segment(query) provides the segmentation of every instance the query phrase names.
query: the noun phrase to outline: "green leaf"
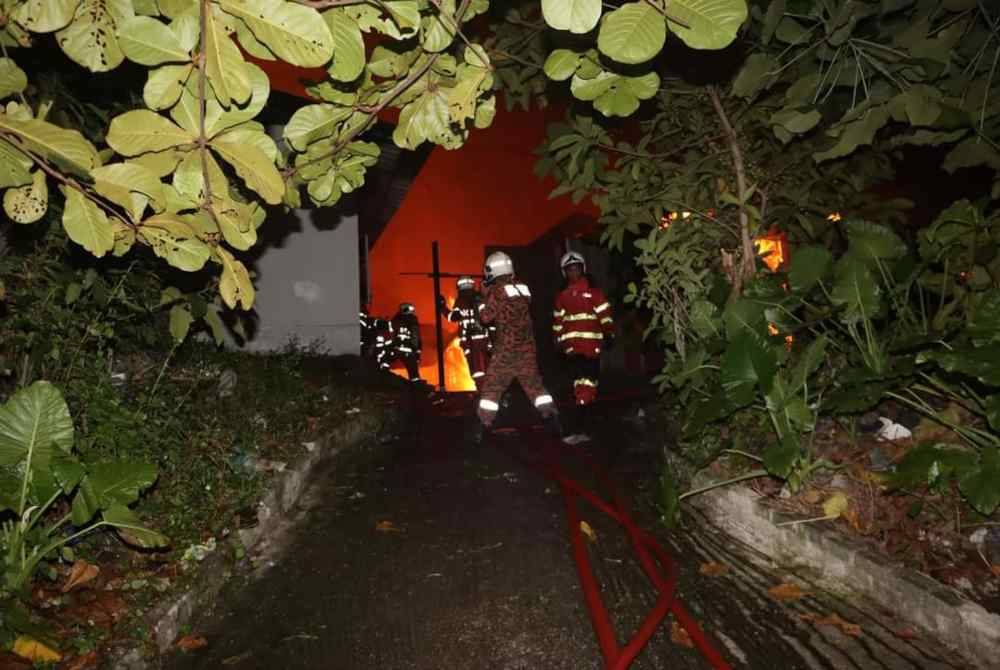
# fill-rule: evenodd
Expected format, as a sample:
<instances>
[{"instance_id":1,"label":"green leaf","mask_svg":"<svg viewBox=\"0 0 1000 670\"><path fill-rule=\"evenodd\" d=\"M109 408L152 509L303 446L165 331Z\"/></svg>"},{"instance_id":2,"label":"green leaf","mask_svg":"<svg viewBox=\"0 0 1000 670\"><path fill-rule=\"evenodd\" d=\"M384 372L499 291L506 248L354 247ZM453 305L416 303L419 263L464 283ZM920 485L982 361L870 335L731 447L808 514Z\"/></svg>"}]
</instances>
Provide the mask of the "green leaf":
<instances>
[{"instance_id":1,"label":"green leaf","mask_svg":"<svg viewBox=\"0 0 1000 670\"><path fill-rule=\"evenodd\" d=\"M567 30L574 33L581 34L589 32L595 28L601 16L602 8L601 0L542 0L541 4L544 20L551 27L558 30Z\"/></svg>"},{"instance_id":2,"label":"green leaf","mask_svg":"<svg viewBox=\"0 0 1000 670\"><path fill-rule=\"evenodd\" d=\"M213 137L225 129L233 127L253 119L264 107L268 100L270 93L270 82L267 75L259 67L252 63L245 63L251 89L249 101L242 105L231 105L228 110L219 109L219 114L213 118L209 113L206 119L206 136Z\"/></svg>"},{"instance_id":3,"label":"green leaf","mask_svg":"<svg viewBox=\"0 0 1000 670\"><path fill-rule=\"evenodd\" d=\"M102 515L105 522L117 528L124 541L142 548L159 548L167 546L169 541L164 535L148 529L143 526L138 518L129 508L119 504L115 504L104 510Z\"/></svg>"},{"instance_id":4,"label":"green leaf","mask_svg":"<svg viewBox=\"0 0 1000 670\"><path fill-rule=\"evenodd\" d=\"M86 473L86 469L76 458L69 454L61 454L54 457L50 464L50 469L63 493L70 494L78 485Z\"/></svg>"},{"instance_id":5,"label":"green leaf","mask_svg":"<svg viewBox=\"0 0 1000 670\"><path fill-rule=\"evenodd\" d=\"M606 116L611 117L615 116L624 117L629 116L637 110L640 104L638 98L634 95L624 86L616 86L597 98L594 102L594 107Z\"/></svg>"},{"instance_id":6,"label":"green leaf","mask_svg":"<svg viewBox=\"0 0 1000 670\"><path fill-rule=\"evenodd\" d=\"M118 43L125 56L131 60L142 65L151 66L173 62L190 62L191 58L187 50L183 48L176 34L164 23L151 17L143 16L135 16L122 23L118 30Z\"/></svg>"},{"instance_id":7,"label":"green leaf","mask_svg":"<svg viewBox=\"0 0 1000 670\"><path fill-rule=\"evenodd\" d=\"M172 107L180 97L186 83L193 69L193 65L166 65L149 71L146 84L143 89L143 100L147 106L154 110L162 110Z\"/></svg>"},{"instance_id":8,"label":"green leaf","mask_svg":"<svg viewBox=\"0 0 1000 670\"><path fill-rule=\"evenodd\" d=\"M118 153L125 156L135 156L152 151L161 151L173 147L194 142L195 135L179 127L160 115L148 110L134 110L115 117L111 122L107 137L108 144Z\"/></svg>"},{"instance_id":9,"label":"green leaf","mask_svg":"<svg viewBox=\"0 0 1000 670\"><path fill-rule=\"evenodd\" d=\"M215 342L217 346L221 346L225 341L225 336L226 330L223 322L217 310L214 306L210 306L203 319L210 329L212 333Z\"/></svg>"},{"instance_id":10,"label":"green leaf","mask_svg":"<svg viewBox=\"0 0 1000 670\"><path fill-rule=\"evenodd\" d=\"M791 289L796 292L806 292L812 289L828 272L832 261L832 256L826 248L813 245L796 249L792 255L788 275Z\"/></svg>"},{"instance_id":11,"label":"green leaf","mask_svg":"<svg viewBox=\"0 0 1000 670\"><path fill-rule=\"evenodd\" d=\"M227 34L222 26L218 26L211 12L206 15L205 30L206 55L205 66L205 73L219 102L227 109L231 102L242 103L250 96L251 88L247 66L237 46Z\"/></svg>"},{"instance_id":12,"label":"green leaf","mask_svg":"<svg viewBox=\"0 0 1000 670\"><path fill-rule=\"evenodd\" d=\"M82 0L71 23L56 34L57 42L66 54L77 63L94 72L105 72L117 68L125 58L116 36L118 27L135 16L131 0Z\"/></svg>"},{"instance_id":13,"label":"green leaf","mask_svg":"<svg viewBox=\"0 0 1000 670\"><path fill-rule=\"evenodd\" d=\"M764 18L761 30L761 42L765 45L769 44L776 30L779 23L784 16L786 3L785 0L771 0Z\"/></svg>"},{"instance_id":14,"label":"green leaf","mask_svg":"<svg viewBox=\"0 0 1000 670\"><path fill-rule=\"evenodd\" d=\"M880 292L868 263L856 254L850 252L841 257L835 267L835 281L831 296L832 302L839 305L845 305L847 309L845 316L847 320L852 321L864 318L872 318L878 311L880 305L879 298Z\"/></svg>"},{"instance_id":15,"label":"green leaf","mask_svg":"<svg viewBox=\"0 0 1000 670\"><path fill-rule=\"evenodd\" d=\"M876 133L889 121L890 115L884 105L867 110L861 118L847 123L840 128L837 143L828 150L814 153L813 157L816 162L821 162L849 155L855 151L858 147L872 144Z\"/></svg>"},{"instance_id":16,"label":"green leaf","mask_svg":"<svg viewBox=\"0 0 1000 670\"><path fill-rule=\"evenodd\" d=\"M71 518L74 525L80 527L87 525L94 517L100 509L99 501L93 489L90 485L88 480L85 478L81 482L76 494L73 499L71 507Z\"/></svg>"},{"instance_id":17,"label":"green leaf","mask_svg":"<svg viewBox=\"0 0 1000 670\"><path fill-rule=\"evenodd\" d=\"M350 117L354 113L351 108L327 104L304 105L296 110L284 128L284 137L291 147L298 151L305 151L308 145L318 140L336 134L341 123Z\"/></svg>"},{"instance_id":18,"label":"green leaf","mask_svg":"<svg viewBox=\"0 0 1000 670\"><path fill-rule=\"evenodd\" d=\"M623 77L622 85L633 95L641 100L652 99L660 89L660 76L655 72L649 72L644 75L633 77Z\"/></svg>"},{"instance_id":19,"label":"green leaf","mask_svg":"<svg viewBox=\"0 0 1000 670\"><path fill-rule=\"evenodd\" d=\"M354 81L363 72L365 64L365 48L360 28L355 20L348 15L346 11L335 9L324 13L323 17L326 22L332 36L334 61L329 70L330 75L334 80L347 82Z\"/></svg>"},{"instance_id":20,"label":"green leaf","mask_svg":"<svg viewBox=\"0 0 1000 670\"><path fill-rule=\"evenodd\" d=\"M212 204L212 209L224 238L229 245L240 250L249 250L257 241L257 235L256 228L253 224L249 206L226 199L215 199Z\"/></svg>"},{"instance_id":21,"label":"green leaf","mask_svg":"<svg viewBox=\"0 0 1000 670\"><path fill-rule=\"evenodd\" d=\"M576 71L582 57L582 54L566 49L556 49L550 53L545 62L543 68L546 75L554 81L563 81L570 78Z\"/></svg>"},{"instance_id":22,"label":"green leaf","mask_svg":"<svg viewBox=\"0 0 1000 670\"><path fill-rule=\"evenodd\" d=\"M105 509L115 504L130 505L139 499L139 494L153 485L157 478L156 464L143 462L111 461L112 462L94 463L88 467L87 477L101 505Z\"/></svg>"},{"instance_id":23,"label":"green leaf","mask_svg":"<svg viewBox=\"0 0 1000 670\"><path fill-rule=\"evenodd\" d=\"M942 165L945 170L952 173L962 168L985 165L995 169L1000 169L1000 153L987 143L976 136L965 139L947 154Z\"/></svg>"},{"instance_id":24,"label":"green leaf","mask_svg":"<svg viewBox=\"0 0 1000 670\"><path fill-rule=\"evenodd\" d=\"M650 60L662 50L666 37L666 24L662 15L650 4L643 2L631 2L625 4L606 15L602 21L598 35L597 46L602 53L616 61L628 64L636 64ZM671 3L671 10L679 6L679 0Z\"/></svg>"},{"instance_id":25,"label":"green leaf","mask_svg":"<svg viewBox=\"0 0 1000 670\"><path fill-rule=\"evenodd\" d=\"M147 168L135 163L116 163L93 169L92 173L98 193L126 209L134 222L140 220L147 204L151 201L155 203L162 203L165 197L160 179Z\"/></svg>"},{"instance_id":26,"label":"green leaf","mask_svg":"<svg viewBox=\"0 0 1000 670\"><path fill-rule=\"evenodd\" d=\"M980 455L980 462L978 468L967 473L959 481L959 489L971 505L980 513L989 517L1000 505L1000 451L994 445L983 449Z\"/></svg>"},{"instance_id":27,"label":"green leaf","mask_svg":"<svg viewBox=\"0 0 1000 670\"><path fill-rule=\"evenodd\" d=\"M981 347L968 349L957 349L921 353L917 358L917 363L933 362L949 372L958 372L973 377L990 386L1000 386L1000 343L992 343Z\"/></svg>"},{"instance_id":28,"label":"green leaf","mask_svg":"<svg viewBox=\"0 0 1000 670\"><path fill-rule=\"evenodd\" d=\"M53 458L61 453L69 454L72 449L74 437L74 429L68 408L59 389L47 381L39 381L14 393L0 409L0 466L8 467L25 465L33 471L46 469Z\"/></svg>"},{"instance_id":29,"label":"green leaf","mask_svg":"<svg viewBox=\"0 0 1000 670\"><path fill-rule=\"evenodd\" d=\"M715 50L724 48L734 41L740 28L747 18L748 12L745 0L671 0L667 5L669 27L688 46L695 49Z\"/></svg>"},{"instance_id":30,"label":"green leaf","mask_svg":"<svg viewBox=\"0 0 1000 670\"><path fill-rule=\"evenodd\" d=\"M196 202L201 202L206 196L204 185L204 173L199 151L188 153L177 167L173 175L173 187L182 195ZM205 156L211 193L228 194L228 182L218 163L212 154L208 152Z\"/></svg>"},{"instance_id":31,"label":"green leaf","mask_svg":"<svg viewBox=\"0 0 1000 670\"><path fill-rule=\"evenodd\" d=\"M5 98L15 93L23 92L27 85L27 77L23 70L20 69L14 61L8 58L0 58L0 98Z\"/></svg>"},{"instance_id":32,"label":"green leaf","mask_svg":"<svg viewBox=\"0 0 1000 670\"><path fill-rule=\"evenodd\" d=\"M15 187L30 184L32 180L32 174L29 170L33 165L33 161L6 140L0 138L0 188Z\"/></svg>"},{"instance_id":33,"label":"green leaf","mask_svg":"<svg viewBox=\"0 0 1000 670\"><path fill-rule=\"evenodd\" d=\"M596 77L589 79L580 78L579 74L574 75L571 81L571 91L573 95L579 99L590 101L595 100L607 92L622 79L621 75L605 71L601 71Z\"/></svg>"},{"instance_id":34,"label":"green leaf","mask_svg":"<svg viewBox=\"0 0 1000 670\"><path fill-rule=\"evenodd\" d=\"M975 304L975 310L969 315L968 324L968 333L974 343L978 346L989 343L1000 342L1000 289L994 288L983 292Z\"/></svg>"},{"instance_id":35,"label":"green leaf","mask_svg":"<svg viewBox=\"0 0 1000 670\"><path fill-rule=\"evenodd\" d=\"M420 95L416 100L408 104L401 110L398 124L393 133L393 140L400 148L414 149L426 140L440 144L446 144L452 134L449 127L450 121L450 113L448 107L448 90L439 88L435 90L429 90Z\"/></svg>"},{"instance_id":36,"label":"green leaf","mask_svg":"<svg viewBox=\"0 0 1000 670\"><path fill-rule=\"evenodd\" d=\"M45 174L40 169L33 174L32 184L8 189L3 195L3 208L8 217L14 222L24 224L34 223L41 219L48 209L48 188Z\"/></svg>"},{"instance_id":37,"label":"green leaf","mask_svg":"<svg viewBox=\"0 0 1000 670\"><path fill-rule=\"evenodd\" d=\"M441 0L435 13L424 16L421 21L420 45L425 51L433 53L441 52L450 46L454 40L456 21L454 17L456 8L455 0Z\"/></svg>"},{"instance_id":38,"label":"green leaf","mask_svg":"<svg viewBox=\"0 0 1000 670\"><path fill-rule=\"evenodd\" d=\"M275 205L280 203L285 190L283 178L272 161L256 146L221 141L226 137L222 136L213 140L210 145L218 153L233 167L249 188L255 191L269 204Z\"/></svg>"},{"instance_id":39,"label":"green leaf","mask_svg":"<svg viewBox=\"0 0 1000 670\"><path fill-rule=\"evenodd\" d=\"M762 454L764 466L770 474L782 478L786 478L791 474L794 467L801 455L801 451L798 434L789 433L782 436L780 441L767 447Z\"/></svg>"},{"instance_id":40,"label":"green leaf","mask_svg":"<svg viewBox=\"0 0 1000 670\"><path fill-rule=\"evenodd\" d=\"M13 14L13 18L30 32L45 33L56 31L68 25L73 18L79 4L79 0L29 0L17 8Z\"/></svg>"},{"instance_id":41,"label":"green leaf","mask_svg":"<svg viewBox=\"0 0 1000 670\"><path fill-rule=\"evenodd\" d=\"M850 245L850 251L862 258L871 259L895 259L906 255L907 251L906 243L891 229L885 226L864 221L855 221L846 222L847 235Z\"/></svg>"},{"instance_id":42,"label":"green leaf","mask_svg":"<svg viewBox=\"0 0 1000 670\"><path fill-rule=\"evenodd\" d=\"M190 327L194 320L188 305L183 305L179 304L172 307L169 314L169 328L171 335L176 343L179 344L185 340L189 332Z\"/></svg>"},{"instance_id":43,"label":"green leaf","mask_svg":"<svg viewBox=\"0 0 1000 670\"><path fill-rule=\"evenodd\" d=\"M219 4L225 12L244 21L256 38L262 42L281 60L300 67L318 67L326 65L333 55L333 38L327 25L320 14L314 9L282 0L220 0Z\"/></svg>"},{"instance_id":44,"label":"green leaf","mask_svg":"<svg viewBox=\"0 0 1000 670\"><path fill-rule=\"evenodd\" d=\"M477 105L481 95L492 90L493 79L490 69L488 57L479 47L479 57L485 60L474 64L464 63L458 67L456 76L458 80L456 84L449 93L448 98L450 120L461 125L467 120L475 117ZM471 54L471 49L466 51Z\"/></svg>"},{"instance_id":45,"label":"green leaf","mask_svg":"<svg viewBox=\"0 0 1000 670\"><path fill-rule=\"evenodd\" d=\"M763 53L754 53L749 56L733 82L732 89L733 95L745 98L751 98L771 84L776 79L768 74L778 71L779 62L773 56Z\"/></svg>"},{"instance_id":46,"label":"green leaf","mask_svg":"<svg viewBox=\"0 0 1000 670\"><path fill-rule=\"evenodd\" d=\"M924 442L909 450L899 462L895 471L889 478L888 482L890 489L908 489L929 485L933 486L946 479L957 476L961 477L973 470L976 464L976 458L972 452L946 444L936 444Z\"/></svg>"},{"instance_id":47,"label":"green leaf","mask_svg":"<svg viewBox=\"0 0 1000 670\"><path fill-rule=\"evenodd\" d=\"M65 187L63 191L66 199L62 219L63 226L71 240L78 244L98 258L102 257L114 247L114 232L113 228L104 212L95 204L75 189Z\"/></svg>"},{"instance_id":48,"label":"green leaf","mask_svg":"<svg viewBox=\"0 0 1000 670\"><path fill-rule=\"evenodd\" d=\"M773 125L778 125L793 134L802 134L814 128L820 121L822 117L819 111L815 110L811 110L807 112L803 112L793 109L783 109L778 111L771 117L770 122Z\"/></svg>"},{"instance_id":49,"label":"green leaf","mask_svg":"<svg viewBox=\"0 0 1000 670\"><path fill-rule=\"evenodd\" d=\"M157 256L163 258L171 265L185 271L192 272L198 271L203 267L211 252L210 248L195 236L193 229L176 215L162 214L150 218L142 222L137 231L140 238L153 249Z\"/></svg>"},{"instance_id":50,"label":"green leaf","mask_svg":"<svg viewBox=\"0 0 1000 670\"><path fill-rule=\"evenodd\" d=\"M824 334L811 342L791 373L789 393L797 393L805 387L809 378L819 367L825 359L828 339Z\"/></svg>"},{"instance_id":51,"label":"green leaf","mask_svg":"<svg viewBox=\"0 0 1000 670\"><path fill-rule=\"evenodd\" d=\"M238 305L244 310L250 310L253 304L255 296L255 291L248 272L242 262L234 258L232 254L222 247L215 247L216 257L223 266L223 270L219 287L221 298L230 309L235 309Z\"/></svg>"},{"instance_id":52,"label":"green leaf","mask_svg":"<svg viewBox=\"0 0 1000 670\"><path fill-rule=\"evenodd\" d=\"M99 162L96 150L79 132L58 127L45 121L35 119L17 120L9 116L0 115L0 130L17 136L24 144L25 148L35 152L78 174L87 175Z\"/></svg>"},{"instance_id":53,"label":"green leaf","mask_svg":"<svg viewBox=\"0 0 1000 670\"><path fill-rule=\"evenodd\" d=\"M731 339L722 358L721 367L721 379L723 387L727 389L754 383L758 384L764 393L770 392L777 370L777 358L774 352L760 336L750 331L746 331Z\"/></svg>"}]
</instances>

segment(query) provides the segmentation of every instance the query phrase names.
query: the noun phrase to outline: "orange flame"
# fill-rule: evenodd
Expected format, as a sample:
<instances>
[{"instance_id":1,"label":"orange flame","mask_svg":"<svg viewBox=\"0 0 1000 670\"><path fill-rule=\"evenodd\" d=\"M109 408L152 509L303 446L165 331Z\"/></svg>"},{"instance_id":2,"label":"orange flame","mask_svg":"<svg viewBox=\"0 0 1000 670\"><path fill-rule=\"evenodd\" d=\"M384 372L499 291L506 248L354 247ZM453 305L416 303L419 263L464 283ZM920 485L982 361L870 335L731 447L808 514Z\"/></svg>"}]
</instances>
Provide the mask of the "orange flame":
<instances>
[{"instance_id":1,"label":"orange flame","mask_svg":"<svg viewBox=\"0 0 1000 670\"><path fill-rule=\"evenodd\" d=\"M470 374L467 362L460 346L458 337L454 337L446 347L444 356L446 389L450 391L476 391L476 385Z\"/></svg>"}]
</instances>

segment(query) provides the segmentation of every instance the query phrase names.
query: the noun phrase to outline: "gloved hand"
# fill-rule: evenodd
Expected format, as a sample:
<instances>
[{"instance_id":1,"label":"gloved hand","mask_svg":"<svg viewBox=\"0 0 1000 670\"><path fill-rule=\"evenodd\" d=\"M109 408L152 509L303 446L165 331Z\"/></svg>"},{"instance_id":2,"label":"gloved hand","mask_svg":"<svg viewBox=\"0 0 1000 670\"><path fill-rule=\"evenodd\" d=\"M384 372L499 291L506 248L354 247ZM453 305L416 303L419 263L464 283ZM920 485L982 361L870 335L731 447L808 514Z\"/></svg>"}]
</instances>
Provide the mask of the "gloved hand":
<instances>
[{"instance_id":1,"label":"gloved hand","mask_svg":"<svg viewBox=\"0 0 1000 670\"><path fill-rule=\"evenodd\" d=\"M437 303L439 311L446 312L448 311L447 302L444 296L440 295L439 294Z\"/></svg>"}]
</instances>

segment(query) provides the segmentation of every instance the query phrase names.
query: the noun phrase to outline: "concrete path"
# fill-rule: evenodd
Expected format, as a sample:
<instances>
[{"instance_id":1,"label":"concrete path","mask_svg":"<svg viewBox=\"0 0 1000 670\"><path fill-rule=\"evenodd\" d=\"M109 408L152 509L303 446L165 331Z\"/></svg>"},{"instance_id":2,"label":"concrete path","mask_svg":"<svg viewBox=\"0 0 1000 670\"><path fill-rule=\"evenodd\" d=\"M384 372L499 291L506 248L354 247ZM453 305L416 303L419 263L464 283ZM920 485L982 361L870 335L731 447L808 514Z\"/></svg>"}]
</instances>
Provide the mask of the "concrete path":
<instances>
[{"instance_id":1,"label":"concrete path","mask_svg":"<svg viewBox=\"0 0 1000 670\"><path fill-rule=\"evenodd\" d=\"M537 452L541 434L529 428L495 437L477 451L460 444L462 407L452 398L448 408L424 409L400 439L384 445L372 444L335 457L311 486L306 520L291 538L284 554L258 580L229 590L215 613L206 613L193 629L210 640L207 648L168 659L163 667L174 669L470 669L597 669L603 667L570 552L562 498L557 487L526 465ZM822 592L806 576L782 573L749 547L741 547L690 515L687 528L671 533L657 529L649 513L635 515L674 555L681 568L679 595L734 667L761 669L969 669L939 641L911 637L892 613L879 612L849 597ZM583 506L583 517L597 533L590 554L608 607L623 641L652 608L655 596L617 525L599 513ZM643 498L657 472L657 455L611 414L592 452ZM709 668L695 651L672 639L669 618L632 668ZM791 582L806 594L796 600L781 603L767 594L769 588ZM709 578L698 572L709 561L728 565L727 573ZM566 467L585 481L587 472L567 452ZM833 614L861 629L844 626L816 624Z\"/></svg>"}]
</instances>

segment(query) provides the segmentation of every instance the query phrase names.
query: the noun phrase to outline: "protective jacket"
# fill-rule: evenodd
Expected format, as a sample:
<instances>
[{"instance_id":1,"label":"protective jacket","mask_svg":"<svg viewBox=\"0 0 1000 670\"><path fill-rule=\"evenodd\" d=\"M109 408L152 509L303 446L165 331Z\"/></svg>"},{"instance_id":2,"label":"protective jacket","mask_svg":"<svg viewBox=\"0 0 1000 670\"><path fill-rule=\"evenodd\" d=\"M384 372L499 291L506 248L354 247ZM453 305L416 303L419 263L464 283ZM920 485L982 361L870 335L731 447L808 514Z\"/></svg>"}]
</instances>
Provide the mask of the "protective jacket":
<instances>
[{"instance_id":1,"label":"protective jacket","mask_svg":"<svg viewBox=\"0 0 1000 670\"><path fill-rule=\"evenodd\" d=\"M560 351L565 354L582 356L588 358L599 358L603 340L614 336L614 326L610 304L601 290L591 286L588 280L584 277L571 283L557 296L553 316L553 336Z\"/></svg>"},{"instance_id":2,"label":"protective jacket","mask_svg":"<svg viewBox=\"0 0 1000 670\"><path fill-rule=\"evenodd\" d=\"M483 426L491 426L500 407L499 400L504 392L516 379L543 417L555 417L556 410L552 396L545 389L538 369L533 327L530 311L531 295L529 288L511 275L504 275L497 278L493 284L485 288L484 298L478 309L481 322L488 326L496 325L496 333L492 357L481 386L478 414Z\"/></svg>"},{"instance_id":3,"label":"protective jacket","mask_svg":"<svg viewBox=\"0 0 1000 670\"><path fill-rule=\"evenodd\" d=\"M394 334L394 346L396 354L402 359L413 357L419 359L421 352L421 343L419 329L419 322L414 314L407 314L399 313L392 319L392 326Z\"/></svg>"},{"instance_id":4,"label":"protective jacket","mask_svg":"<svg viewBox=\"0 0 1000 670\"><path fill-rule=\"evenodd\" d=\"M394 336L392 322L383 318L378 318L373 321L373 346L375 359L379 369L388 370L395 357L393 352Z\"/></svg>"},{"instance_id":5,"label":"protective jacket","mask_svg":"<svg viewBox=\"0 0 1000 670\"><path fill-rule=\"evenodd\" d=\"M479 308L481 301L479 293L471 289L460 290L453 306L450 310L446 310L446 318L459 326L459 342L463 350L472 378L478 379L484 376L492 347L491 336L491 330L480 321Z\"/></svg>"}]
</instances>

